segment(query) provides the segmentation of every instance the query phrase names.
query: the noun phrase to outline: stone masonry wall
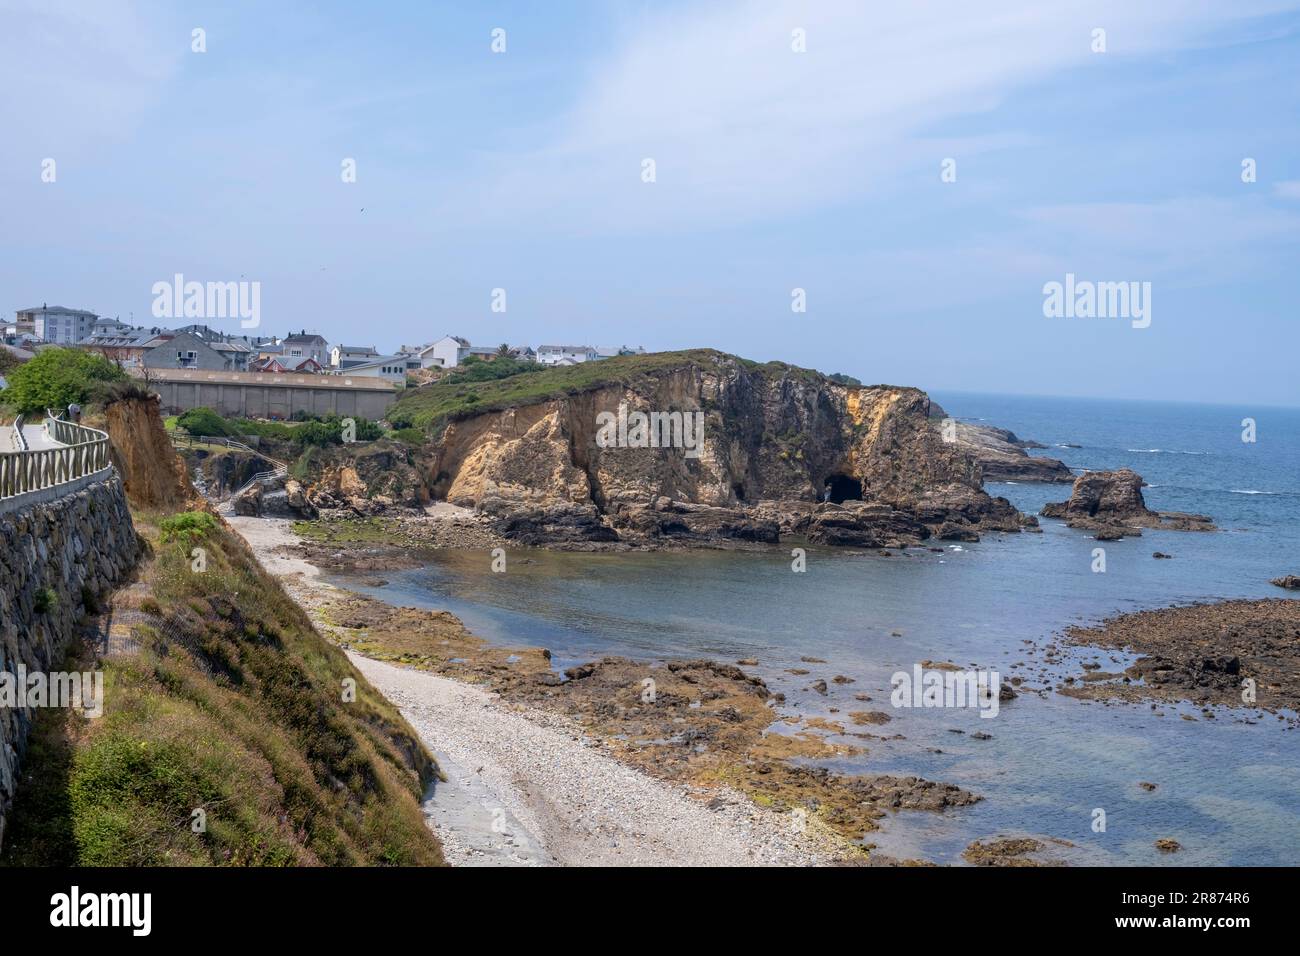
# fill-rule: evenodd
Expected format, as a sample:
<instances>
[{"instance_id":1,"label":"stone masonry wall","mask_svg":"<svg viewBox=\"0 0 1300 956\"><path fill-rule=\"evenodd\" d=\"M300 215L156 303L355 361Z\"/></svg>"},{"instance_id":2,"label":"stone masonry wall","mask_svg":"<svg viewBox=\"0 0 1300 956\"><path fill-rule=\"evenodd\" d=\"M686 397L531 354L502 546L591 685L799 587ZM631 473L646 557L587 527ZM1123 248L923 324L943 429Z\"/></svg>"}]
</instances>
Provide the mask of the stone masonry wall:
<instances>
[{"instance_id":1,"label":"stone masonry wall","mask_svg":"<svg viewBox=\"0 0 1300 956\"><path fill-rule=\"evenodd\" d=\"M77 636L87 601L95 605L106 603L108 594L134 567L140 550L121 480L114 474L65 496L0 515L0 670L16 674L20 662L29 673L57 670L71 641ZM34 713L30 710L0 705L0 844L2 848L6 816L11 804Z\"/></svg>"}]
</instances>

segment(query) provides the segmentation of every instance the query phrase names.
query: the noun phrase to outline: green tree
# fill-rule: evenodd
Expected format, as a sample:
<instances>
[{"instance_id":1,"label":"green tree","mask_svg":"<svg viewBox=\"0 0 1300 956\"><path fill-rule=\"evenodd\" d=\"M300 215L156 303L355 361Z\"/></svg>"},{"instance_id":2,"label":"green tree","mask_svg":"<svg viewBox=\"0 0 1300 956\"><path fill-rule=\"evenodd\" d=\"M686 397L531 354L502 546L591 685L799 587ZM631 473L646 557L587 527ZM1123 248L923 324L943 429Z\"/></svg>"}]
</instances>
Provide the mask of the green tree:
<instances>
[{"instance_id":1,"label":"green tree","mask_svg":"<svg viewBox=\"0 0 1300 956\"><path fill-rule=\"evenodd\" d=\"M106 383L125 381L127 375L121 368L104 357L74 348L45 348L29 361L7 374L8 387L0 396L0 400L21 412L29 414L43 412L47 409L63 409L72 403L87 404Z\"/></svg>"},{"instance_id":2,"label":"green tree","mask_svg":"<svg viewBox=\"0 0 1300 956\"><path fill-rule=\"evenodd\" d=\"M231 433L227 423L217 412L208 407L199 406L184 412L177 418L177 426L193 436L201 436L224 437Z\"/></svg>"}]
</instances>

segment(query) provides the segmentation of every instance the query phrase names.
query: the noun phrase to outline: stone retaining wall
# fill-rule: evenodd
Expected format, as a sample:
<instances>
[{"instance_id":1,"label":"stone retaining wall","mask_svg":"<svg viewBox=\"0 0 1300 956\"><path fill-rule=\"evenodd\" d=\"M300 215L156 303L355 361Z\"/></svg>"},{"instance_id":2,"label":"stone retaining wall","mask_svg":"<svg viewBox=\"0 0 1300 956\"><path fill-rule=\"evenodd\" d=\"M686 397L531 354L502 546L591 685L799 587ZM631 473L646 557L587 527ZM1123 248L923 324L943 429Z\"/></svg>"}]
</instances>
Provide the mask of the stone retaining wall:
<instances>
[{"instance_id":1,"label":"stone retaining wall","mask_svg":"<svg viewBox=\"0 0 1300 956\"><path fill-rule=\"evenodd\" d=\"M28 674L57 669L79 628L87 603L98 606L135 565L140 549L121 481L114 471L108 476L53 501L35 502L15 512L0 514L0 671L17 674L20 663ZM25 708L8 706L0 699L0 848L3 844L5 817L11 804L34 712Z\"/></svg>"}]
</instances>

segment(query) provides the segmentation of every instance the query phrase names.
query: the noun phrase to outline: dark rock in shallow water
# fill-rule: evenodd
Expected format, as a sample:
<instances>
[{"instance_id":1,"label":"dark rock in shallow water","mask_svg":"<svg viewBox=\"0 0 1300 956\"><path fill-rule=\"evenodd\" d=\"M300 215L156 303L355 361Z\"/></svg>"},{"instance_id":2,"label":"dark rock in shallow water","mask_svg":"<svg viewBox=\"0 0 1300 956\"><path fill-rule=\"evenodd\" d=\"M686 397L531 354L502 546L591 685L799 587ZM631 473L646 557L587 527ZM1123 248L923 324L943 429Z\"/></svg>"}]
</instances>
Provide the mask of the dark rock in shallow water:
<instances>
[{"instance_id":1,"label":"dark rock in shallow water","mask_svg":"<svg viewBox=\"0 0 1300 956\"><path fill-rule=\"evenodd\" d=\"M1300 576L1294 575L1287 575L1272 580L1270 583L1276 586L1286 589L1300 589Z\"/></svg>"}]
</instances>

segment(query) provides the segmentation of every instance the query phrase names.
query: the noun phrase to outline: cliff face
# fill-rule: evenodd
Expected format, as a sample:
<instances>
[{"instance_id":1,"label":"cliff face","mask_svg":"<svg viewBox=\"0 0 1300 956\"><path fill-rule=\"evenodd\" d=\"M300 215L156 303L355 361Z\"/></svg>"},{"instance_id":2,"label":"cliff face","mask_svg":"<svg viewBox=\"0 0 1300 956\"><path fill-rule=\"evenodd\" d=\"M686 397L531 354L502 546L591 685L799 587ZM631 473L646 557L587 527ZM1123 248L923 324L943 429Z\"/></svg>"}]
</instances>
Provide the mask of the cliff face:
<instances>
[{"instance_id":1,"label":"cliff face","mask_svg":"<svg viewBox=\"0 0 1300 956\"><path fill-rule=\"evenodd\" d=\"M504 532L526 541L693 536L772 540L782 531L818 535L829 514L839 528L825 539L848 544L902 544L961 527L966 538L982 526L1017 530L1020 516L1002 499L991 499L982 490L979 464L957 445L946 443L930 417L930 398L918 389L886 386L855 388L838 385L815 373L784 366L760 366L718 353L691 353L679 363L530 404L462 416L447 425L435 447L432 469L432 496L502 517ZM616 429L609 423L633 421L636 412L701 414L704 438L698 447L643 447L634 427Z\"/></svg>"},{"instance_id":2,"label":"cliff face","mask_svg":"<svg viewBox=\"0 0 1300 956\"><path fill-rule=\"evenodd\" d=\"M177 454L163 426L156 401L130 398L114 402L105 407L106 430L110 438L110 454L132 504L138 507L162 508L178 506L189 499L192 493L184 464Z\"/></svg>"}]
</instances>

